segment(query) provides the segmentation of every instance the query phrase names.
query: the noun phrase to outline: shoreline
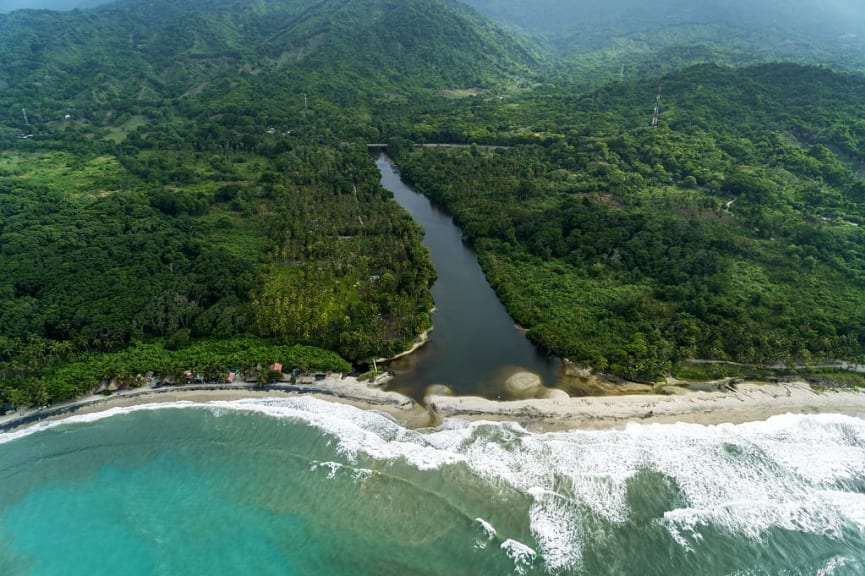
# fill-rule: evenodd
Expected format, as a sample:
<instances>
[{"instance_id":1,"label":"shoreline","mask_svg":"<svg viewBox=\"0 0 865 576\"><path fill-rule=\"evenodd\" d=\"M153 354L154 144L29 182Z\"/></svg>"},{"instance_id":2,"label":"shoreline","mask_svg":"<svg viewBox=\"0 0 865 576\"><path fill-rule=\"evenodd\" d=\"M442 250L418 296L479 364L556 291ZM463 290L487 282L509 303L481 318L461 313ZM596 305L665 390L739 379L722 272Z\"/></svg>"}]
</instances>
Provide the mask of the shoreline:
<instances>
[{"instance_id":1,"label":"shoreline","mask_svg":"<svg viewBox=\"0 0 865 576\"><path fill-rule=\"evenodd\" d=\"M261 386L251 383L227 384L197 384L154 388L146 387L120 391L107 396L97 394L61 404L19 412L0 417L0 434L15 431L46 421L58 420L74 415L101 412L112 408L185 401L199 403L273 397L306 395L329 401L350 404L362 409L382 412L409 426L420 427L432 420L429 411L411 399L398 393L387 391L352 377L339 377L332 375L314 385L277 383Z\"/></svg>"},{"instance_id":2,"label":"shoreline","mask_svg":"<svg viewBox=\"0 0 865 576\"><path fill-rule=\"evenodd\" d=\"M353 377L339 377L332 375L314 385L275 384L264 386L243 383L231 385L222 384L133 389L106 396L92 396L64 404L0 417L0 433L16 431L46 421L62 419L73 415L100 412L111 408L185 401L205 404L209 402L274 397L309 395L322 400L349 404L358 408L383 413L410 429L436 428L446 420L516 422L532 432L549 432L580 429L603 429L622 428L630 423L653 424L689 423L705 425L732 424L763 420L786 413L801 414L837 413L865 418L865 391L815 391L804 380L778 384L744 382L729 390L707 392L699 391L673 395L633 395L577 397L499 401L472 396L427 396L426 407L399 393L385 390Z\"/></svg>"},{"instance_id":3,"label":"shoreline","mask_svg":"<svg viewBox=\"0 0 865 576\"><path fill-rule=\"evenodd\" d=\"M375 362L381 364L385 364L410 355L429 343L433 329L432 327L416 337L413 345L409 348L391 357L385 358L384 357L375 359Z\"/></svg>"}]
</instances>

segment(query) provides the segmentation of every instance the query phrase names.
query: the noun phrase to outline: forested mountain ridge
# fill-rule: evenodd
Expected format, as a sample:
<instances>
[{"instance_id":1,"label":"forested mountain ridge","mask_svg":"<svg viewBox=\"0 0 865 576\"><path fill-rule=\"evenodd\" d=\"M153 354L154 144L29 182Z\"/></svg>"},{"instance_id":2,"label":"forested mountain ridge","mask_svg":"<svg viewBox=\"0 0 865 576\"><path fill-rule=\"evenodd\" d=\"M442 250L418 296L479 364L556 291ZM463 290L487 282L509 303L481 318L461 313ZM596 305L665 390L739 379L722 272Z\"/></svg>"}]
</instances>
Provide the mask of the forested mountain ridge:
<instances>
[{"instance_id":1,"label":"forested mountain ridge","mask_svg":"<svg viewBox=\"0 0 865 576\"><path fill-rule=\"evenodd\" d=\"M844 34L861 32L865 19L856 0L730 0L723 2L695 2L691 0L659 0L651 3L634 0L609 0L603 4L587 0L537 0L530 2L519 0L463 0L466 4L497 20L522 27L534 33L552 35L577 29L617 29L623 31L655 30L687 24L724 23L739 27L768 28L790 32L806 32L814 36L834 38Z\"/></svg>"},{"instance_id":2,"label":"forested mountain ridge","mask_svg":"<svg viewBox=\"0 0 865 576\"><path fill-rule=\"evenodd\" d=\"M656 76L678 68L703 63L742 65L780 61L827 65L840 69L860 72L865 70L865 19L854 0L823 2L816 0L736 0L704 3L674 0L647 3L630 0L617 0L601 3L584 1L542 0L538 2L474 0L464 0L480 12L498 21L525 31L545 43L559 58L559 72L570 77L579 77L584 85L599 85L609 81Z\"/></svg>"},{"instance_id":3,"label":"forested mountain ridge","mask_svg":"<svg viewBox=\"0 0 865 576\"><path fill-rule=\"evenodd\" d=\"M74 110L93 119L118 106L124 109L160 104L199 93L207 88L238 81L267 86L288 81L310 93L326 94L329 99L354 104L372 94L405 94L446 90L484 90L531 81L539 64L539 55L532 43L505 32L459 4L432 0L337 0L280 2L275 0L203 2L199 0L140 2L132 0L89 10L63 13L23 11L0 17L0 52L6 57L0 73L0 104L7 112L2 124L15 125L21 107L28 107L32 120L52 120Z\"/></svg>"},{"instance_id":4,"label":"forested mountain ridge","mask_svg":"<svg viewBox=\"0 0 865 576\"><path fill-rule=\"evenodd\" d=\"M0 7L0 13L8 12L25 9L68 10L91 8L108 2L111 0L6 0Z\"/></svg>"}]
</instances>

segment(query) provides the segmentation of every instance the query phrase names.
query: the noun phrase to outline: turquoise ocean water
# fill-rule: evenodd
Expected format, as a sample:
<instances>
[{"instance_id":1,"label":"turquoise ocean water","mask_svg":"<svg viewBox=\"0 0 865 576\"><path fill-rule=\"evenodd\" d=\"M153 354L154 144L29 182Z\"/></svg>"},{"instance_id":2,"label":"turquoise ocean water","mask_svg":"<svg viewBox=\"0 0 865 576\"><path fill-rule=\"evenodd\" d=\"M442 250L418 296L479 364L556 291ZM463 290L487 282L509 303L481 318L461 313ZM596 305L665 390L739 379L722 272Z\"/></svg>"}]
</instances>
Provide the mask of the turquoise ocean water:
<instances>
[{"instance_id":1,"label":"turquoise ocean water","mask_svg":"<svg viewBox=\"0 0 865 576\"><path fill-rule=\"evenodd\" d=\"M119 409L0 436L0 575L254 575L455 575L560 574L591 575L865 575L865 419L834 415L783 416L744 425L632 425L620 430L532 434L513 424L451 422L437 432L412 432L377 414L304 397L199 405L181 404Z\"/></svg>"}]
</instances>

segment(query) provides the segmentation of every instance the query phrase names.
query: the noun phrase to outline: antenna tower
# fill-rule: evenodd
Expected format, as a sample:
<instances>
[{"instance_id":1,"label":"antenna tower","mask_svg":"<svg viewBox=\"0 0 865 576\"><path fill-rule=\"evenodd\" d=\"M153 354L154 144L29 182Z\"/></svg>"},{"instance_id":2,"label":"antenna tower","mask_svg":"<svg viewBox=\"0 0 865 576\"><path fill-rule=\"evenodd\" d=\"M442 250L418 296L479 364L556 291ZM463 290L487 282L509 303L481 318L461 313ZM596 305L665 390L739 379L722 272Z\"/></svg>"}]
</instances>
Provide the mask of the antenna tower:
<instances>
[{"instance_id":1,"label":"antenna tower","mask_svg":"<svg viewBox=\"0 0 865 576\"><path fill-rule=\"evenodd\" d=\"M656 98L656 103L654 108L652 120L651 125L652 128L657 128L659 124L660 104L662 90L662 86L660 84L658 87L658 92Z\"/></svg>"}]
</instances>

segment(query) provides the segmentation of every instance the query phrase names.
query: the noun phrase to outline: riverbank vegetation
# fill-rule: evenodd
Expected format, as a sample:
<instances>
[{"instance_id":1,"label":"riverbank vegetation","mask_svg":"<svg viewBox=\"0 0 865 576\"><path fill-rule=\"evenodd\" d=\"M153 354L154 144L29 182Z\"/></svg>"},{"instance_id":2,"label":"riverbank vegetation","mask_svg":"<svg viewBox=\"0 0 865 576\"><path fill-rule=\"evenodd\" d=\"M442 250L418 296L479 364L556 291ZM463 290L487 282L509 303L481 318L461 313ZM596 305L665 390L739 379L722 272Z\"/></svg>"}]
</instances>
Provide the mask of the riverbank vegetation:
<instances>
[{"instance_id":1,"label":"riverbank vegetation","mask_svg":"<svg viewBox=\"0 0 865 576\"><path fill-rule=\"evenodd\" d=\"M649 127L653 91L648 83L614 85L579 96L553 91L512 102L476 106L471 116L451 117L445 124L450 132L485 134L488 141L513 144L514 148L479 149L412 148L400 138L436 138L427 125L396 139L393 149L403 175L451 212L475 245L489 280L516 320L529 328L528 336L549 349L600 370L635 379L656 379L690 357L757 363L806 363L815 359L861 358L865 325L865 264L858 249L863 243L865 136L859 114L864 79L815 68L776 64L737 70L708 65L691 68L663 77L661 127Z\"/></svg>"}]
</instances>

